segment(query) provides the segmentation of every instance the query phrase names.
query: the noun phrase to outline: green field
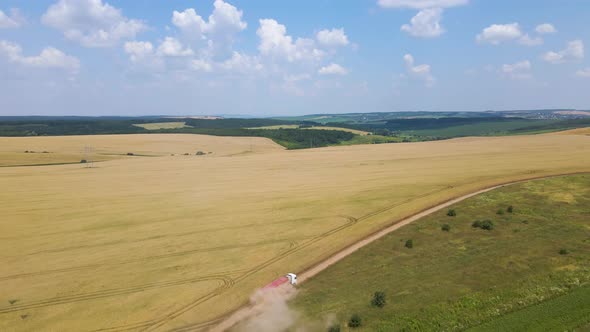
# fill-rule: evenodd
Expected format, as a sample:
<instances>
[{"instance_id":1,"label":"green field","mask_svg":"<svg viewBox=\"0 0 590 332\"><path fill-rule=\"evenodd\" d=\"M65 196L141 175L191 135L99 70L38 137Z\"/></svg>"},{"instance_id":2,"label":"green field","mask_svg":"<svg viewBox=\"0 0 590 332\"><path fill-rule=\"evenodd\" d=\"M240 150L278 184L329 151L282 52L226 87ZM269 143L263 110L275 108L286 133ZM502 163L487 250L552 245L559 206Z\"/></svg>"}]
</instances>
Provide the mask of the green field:
<instances>
[{"instance_id":1,"label":"green field","mask_svg":"<svg viewBox=\"0 0 590 332\"><path fill-rule=\"evenodd\" d=\"M524 331L547 330L564 331L590 323L590 175L577 175L528 182L510 186L474 197L452 206L458 215L450 218L444 210L422 219L369 245L331 267L302 286L293 304L310 321L324 320L334 314L343 327L353 313L358 313L364 321L359 331L395 331L408 330L425 331L464 330L472 327L477 331ZM388 302L382 309L371 306L371 299L375 291L384 291ZM474 220L487 220L493 221L494 229L490 231L472 227ZM414 248L407 249L404 244L411 238ZM441 231L444 224L450 225L450 232ZM513 213L507 212L507 206L514 206Z\"/></svg>"}]
</instances>

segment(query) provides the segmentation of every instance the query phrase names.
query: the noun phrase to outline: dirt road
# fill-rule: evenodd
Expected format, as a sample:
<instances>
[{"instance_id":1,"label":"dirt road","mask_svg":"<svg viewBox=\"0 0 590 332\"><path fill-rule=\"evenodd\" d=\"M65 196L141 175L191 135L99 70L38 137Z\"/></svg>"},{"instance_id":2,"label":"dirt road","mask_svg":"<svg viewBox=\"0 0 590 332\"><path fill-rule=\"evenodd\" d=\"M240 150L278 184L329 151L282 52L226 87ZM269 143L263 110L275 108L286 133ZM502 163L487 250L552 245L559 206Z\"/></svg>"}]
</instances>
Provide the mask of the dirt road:
<instances>
[{"instance_id":1,"label":"dirt road","mask_svg":"<svg viewBox=\"0 0 590 332\"><path fill-rule=\"evenodd\" d=\"M549 176L516 181L494 186L477 191L448 201L427 209L414 215L401 220L400 221L349 246L307 270L299 274L297 278L299 283L304 282L317 274L363 247L402 227L407 225L435 212L472 197L492 190L511 185L537 179L556 177L561 175ZM246 319L256 317L260 310L257 302L252 305L239 309L229 316L218 325L212 328L210 332L222 332L227 330ZM284 287L291 288L287 283Z\"/></svg>"}]
</instances>

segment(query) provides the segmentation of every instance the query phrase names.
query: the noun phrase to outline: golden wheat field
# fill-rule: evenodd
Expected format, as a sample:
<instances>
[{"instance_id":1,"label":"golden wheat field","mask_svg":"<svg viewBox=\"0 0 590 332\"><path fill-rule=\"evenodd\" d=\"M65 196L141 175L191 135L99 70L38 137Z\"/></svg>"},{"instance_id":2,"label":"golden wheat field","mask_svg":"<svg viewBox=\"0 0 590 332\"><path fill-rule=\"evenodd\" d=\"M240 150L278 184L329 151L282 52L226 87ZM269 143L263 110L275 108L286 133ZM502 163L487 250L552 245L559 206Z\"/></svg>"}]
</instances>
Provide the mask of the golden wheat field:
<instances>
[{"instance_id":1,"label":"golden wheat field","mask_svg":"<svg viewBox=\"0 0 590 332\"><path fill-rule=\"evenodd\" d=\"M42 165L77 163L86 158L93 161L103 161L122 158L128 158L127 154L132 153L134 157L140 156L152 157L189 154L193 155L198 151L209 152L215 156L223 156L255 152L279 151L284 149L268 139L255 137L246 137L238 139L229 139L222 137L203 135L181 134L134 134L132 135L100 135L78 136L26 137L0 137L0 166Z\"/></svg>"},{"instance_id":2,"label":"golden wheat field","mask_svg":"<svg viewBox=\"0 0 590 332\"><path fill-rule=\"evenodd\" d=\"M288 272L299 272L346 246L395 221L453 197L499 183L548 175L590 171L590 135L550 135L456 139L436 142L367 145L288 151L265 139L154 134L109 136L24 138L0 138L0 210L0 331L189 331L205 329L218 318L246 302L255 289ZM98 155L104 154L106 161L97 162L91 169L79 164L19 167L10 165L34 164L22 151L30 149L51 151L42 163L79 161L81 146L92 145ZM197 150L214 153L195 157ZM122 155L134 151L134 157Z\"/></svg>"}]
</instances>

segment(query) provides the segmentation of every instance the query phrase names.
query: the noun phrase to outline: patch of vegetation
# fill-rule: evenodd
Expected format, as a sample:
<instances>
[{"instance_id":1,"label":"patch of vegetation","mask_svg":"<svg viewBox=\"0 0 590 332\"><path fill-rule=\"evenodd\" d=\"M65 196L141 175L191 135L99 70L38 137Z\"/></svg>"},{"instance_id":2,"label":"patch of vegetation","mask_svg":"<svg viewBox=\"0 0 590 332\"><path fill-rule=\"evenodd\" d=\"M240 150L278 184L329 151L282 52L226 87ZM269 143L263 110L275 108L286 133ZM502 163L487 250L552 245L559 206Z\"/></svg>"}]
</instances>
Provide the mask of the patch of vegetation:
<instances>
[{"instance_id":1,"label":"patch of vegetation","mask_svg":"<svg viewBox=\"0 0 590 332\"><path fill-rule=\"evenodd\" d=\"M471 224L473 228L478 228L489 231L494 229L494 223L490 220L477 220Z\"/></svg>"},{"instance_id":2,"label":"patch of vegetation","mask_svg":"<svg viewBox=\"0 0 590 332\"><path fill-rule=\"evenodd\" d=\"M569 250L563 248L559 250L559 254L562 255L567 255L569 254Z\"/></svg>"},{"instance_id":3,"label":"patch of vegetation","mask_svg":"<svg viewBox=\"0 0 590 332\"><path fill-rule=\"evenodd\" d=\"M467 330L472 327L476 331L558 331L569 330L590 324L590 268L590 242L588 238L587 217L590 213L590 176L578 175L526 182L505 187L476 196L457 204L453 208L462 211L452 222L453 232L444 238L436 234L447 211L439 211L380 239L335 264L303 285L293 305L310 316L319 318L331 313L336 314L341 322L347 322L353 312L363 316L363 329L369 331L434 331ZM366 295L376 289L383 290L393 304L376 310L366 304ZM494 216L490 222L511 227L496 227L493 232L473 232L471 220L485 220L485 216ZM511 214L496 216L495 211L507 200L518 203L518 216ZM398 248L399 238L418 240L421 245L410 251ZM554 199L554 195L561 192L575 195L572 203L565 205ZM574 251L575 255L556 255L563 248ZM526 231L514 232L514 227L526 227Z\"/></svg>"},{"instance_id":4,"label":"patch of vegetation","mask_svg":"<svg viewBox=\"0 0 590 332\"><path fill-rule=\"evenodd\" d=\"M452 227L448 224L444 224L441 226L441 230L446 232L450 232L451 228Z\"/></svg>"},{"instance_id":5,"label":"patch of vegetation","mask_svg":"<svg viewBox=\"0 0 590 332\"><path fill-rule=\"evenodd\" d=\"M455 209L449 209L447 213L447 216L454 217L457 215Z\"/></svg>"},{"instance_id":6,"label":"patch of vegetation","mask_svg":"<svg viewBox=\"0 0 590 332\"><path fill-rule=\"evenodd\" d=\"M386 302L386 297L385 292L381 291L377 291L379 292L375 292L373 298L370 305L381 308L385 306Z\"/></svg>"},{"instance_id":7,"label":"patch of vegetation","mask_svg":"<svg viewBox=\"0 0 590 332\"><path fill-rule=\"evenodd\" d=\"M349 320L348 325L349 327L354 328L360 327L362 324L362 320L359 314L353 314Z\"/></svg>"},{"instance_id":8,"label":"patch of vegetation","mask_svg":"<svg viewBox=\"0 0 590 332\"><path fill-rule=\"evenodd\" d=\"M413 241L414 240L410 239L406 241L404 246L409 249L412 249L413 247Z\"/></svg>"},{"instance_id":9,"label":"patch of vegetation","mask_svg":"<svg viewBox=\"0 0 590 332\"><path fill-rule=\"evenodd\" d=\"M515 331L573 331L581 327L588 326L590 314L590 287L575 288L569 293L548 300L535 305L524 308L492 320L486 323L467 330L474 332ZM587 329L581 329L582 332Z\"/></svg>"}]
</instances>

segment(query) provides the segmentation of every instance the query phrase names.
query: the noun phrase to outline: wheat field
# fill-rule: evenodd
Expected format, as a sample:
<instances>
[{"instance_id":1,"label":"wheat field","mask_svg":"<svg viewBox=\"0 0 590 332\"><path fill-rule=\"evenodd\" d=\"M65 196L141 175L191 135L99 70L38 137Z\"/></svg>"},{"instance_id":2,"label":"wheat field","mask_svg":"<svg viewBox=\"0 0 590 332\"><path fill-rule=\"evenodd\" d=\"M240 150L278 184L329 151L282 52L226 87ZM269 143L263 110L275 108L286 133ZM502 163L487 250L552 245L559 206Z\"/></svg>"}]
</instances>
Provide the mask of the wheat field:
<instances>
[{"instance_id":1,"label":"wheat field","mask_svg":"<svg viewBox=\"0 0 590 332\"><path fill-rule=\"evenodd\" d=\"M586 135L550 135L453 139L448 141L351 146L287 151L266 139L153 134L141 135L23 138L0 138L0 207L0 331L188 331L204 329L228 312L245 303L254 290L286 272L299 272L355 241L404 217L451 198L494 184L549 175L590 171L590 137ZM57 162L63 162L69 153L80 159L79 147L92 144L97 154L115 155L89 169L80 164L19 167L14 165L35 164L19 151L27 149L48 149ZM197 149L212 153L205 156L193 156Z\"/></svg>"}]
</instances>

